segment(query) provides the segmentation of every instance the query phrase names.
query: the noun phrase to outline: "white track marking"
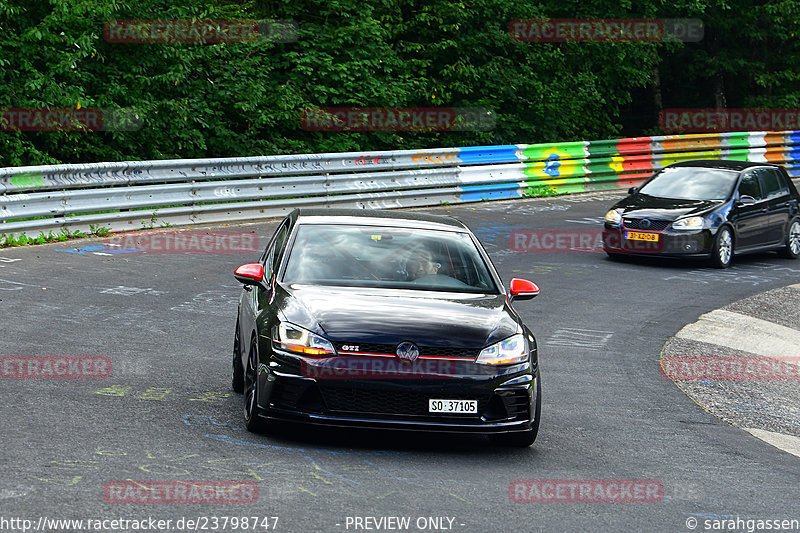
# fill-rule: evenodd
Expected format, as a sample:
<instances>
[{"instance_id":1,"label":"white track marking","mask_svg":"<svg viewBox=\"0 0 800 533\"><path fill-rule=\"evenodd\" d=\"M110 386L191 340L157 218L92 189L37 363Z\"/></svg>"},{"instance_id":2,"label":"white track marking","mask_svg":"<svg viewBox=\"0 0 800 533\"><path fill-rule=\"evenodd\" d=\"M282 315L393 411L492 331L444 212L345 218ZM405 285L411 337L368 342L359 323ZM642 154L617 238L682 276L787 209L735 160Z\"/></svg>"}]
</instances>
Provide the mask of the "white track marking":
<instances>
[{"instance_id":1,"label":"white track marking","mask_svg":"<svg viewBox=\"0 0 800 533\"><path fill-rule=\"evenodd\" d=\"M800 437L753 428L743 428L748 432L767 443L796 456L800 457Z\"/></svg>"},{"instance_id":2,"label":"white track marking","mask_svg":"<svg viewBox=\"0 0 800 533\"><path fill-rule=\"evenodd\" d=\"M771 322L738 313L722 310L714 310L700 317L698 321L685 327L677 333L675 337L719 345L767 357L777 357L796 356L800 355L800 331Z\"/></svg>"}]
</instances>

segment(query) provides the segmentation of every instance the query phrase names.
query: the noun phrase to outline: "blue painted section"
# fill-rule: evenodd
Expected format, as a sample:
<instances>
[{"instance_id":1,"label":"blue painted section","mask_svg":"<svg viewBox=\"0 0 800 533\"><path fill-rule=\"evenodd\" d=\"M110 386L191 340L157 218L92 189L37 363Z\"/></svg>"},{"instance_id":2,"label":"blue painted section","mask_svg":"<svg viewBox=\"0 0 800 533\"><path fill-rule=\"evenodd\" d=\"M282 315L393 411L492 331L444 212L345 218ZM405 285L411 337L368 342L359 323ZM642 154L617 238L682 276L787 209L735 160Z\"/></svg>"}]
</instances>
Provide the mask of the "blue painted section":
<instances>
[{"instance_id":1,"label":"blue painted section","mask_svg":"<svg viewBox=\"0 0 800 533\"><path fill-rule=\"evenodd\" d=\"M240 439L237 439L227 435L206 434L205 437L216 441L241 446L245 446L268 450L274 450L295 451L305 453L305 449L301 448L271 445L257 442L248 441Z\"/></svg>"},{"instance_id":2,"label":"blue painted section","mask_svg":"<svg viewBox=\"0 0 800 533\"><path fill-rule=\"evenodd\" d=\"M222 427L236 431L242 431L244 428L240 426L235 426L225 423L218 422L214 417L203 415L185 414L182 421L188 426L201 426L199 427L207 426Z\"/></svg>"},{"instance_id":3,"label":"blue painted section","mask_svg":"<svg viewBox=\"0 0 800 533\"><path fill-rule=\"evenodd\" d=\"M522 197L522 191L519 187L518 182L511 182L509 183L461 186L462 192L458 196L461 201L465 202L480 201L486 199L514 199Z\"/></svg>"},{"instance_id":4,"label":"blue painted section","mask_svg":"<svg viewBox=\"0 0 800 533\"><path fill-rule=\"evenodd\" d=\"M508 247L508 239L513 231L526 228L524 226L512 225L491 225L489 226L473 226L471 229L485 247L492 247L496 246L503 247ZM497 241L499 237L500 242Z\"/></svg>"},{"instance_id":5,"label":"blue painted section","mask_svg":"<svg viewBox=\"0 0 800 533\"><path fill-rule=\"evenodd\" d=\"M516 145L494 145L492 146L487 146L459 147L459 157L462 165L501 163L516 163L520 161L515 152L519 149Z\"/></svg>"},{"instance_id":6,"label":"blue painted section","mask_svg":"<svg viewBox=\"0 0 800 533\"><path fill-rule=\"evenodd\" d=\"M559 154L551 154L547 159L543 172L551 176L552 177L556 177L560 176L559 168L561 165L560 158Z\"/></svg>"},{"instance_id":7,"label":"blue painted section","mask_svg":"<svg viewBox=\"0 0 800 533\"><path fill-rule=\"evenodd\" d=\"M82 254L94 252L99 252L113 254L118 254L135 253L146 252L142 249L126 248L111 247L104 245L96 245L94 246L90 246L78 248L66 249L55 249L55 251L77 254Z\"/></svg>"},{"instance_id":8,"label":"blue painted section","mask_svg":"<svg viewBox=\"0 0 800 533\"><path fill-rule=\"evenodd\" d=\"M800 131L790 131L784 136L787 146L785 146L784 157L787 162L784 165L791 177L800 177Z\"/></svg>"}]
</instances>

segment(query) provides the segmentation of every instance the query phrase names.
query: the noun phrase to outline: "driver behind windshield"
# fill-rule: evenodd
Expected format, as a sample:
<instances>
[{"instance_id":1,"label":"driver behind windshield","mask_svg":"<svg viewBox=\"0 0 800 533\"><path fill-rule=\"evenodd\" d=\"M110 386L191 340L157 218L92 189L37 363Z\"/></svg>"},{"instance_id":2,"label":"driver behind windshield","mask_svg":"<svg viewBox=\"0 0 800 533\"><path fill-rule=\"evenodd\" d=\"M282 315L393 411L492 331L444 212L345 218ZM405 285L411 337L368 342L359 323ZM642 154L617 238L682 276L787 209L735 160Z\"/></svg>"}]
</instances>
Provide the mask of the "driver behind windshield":
<instances>
[{"instance_id":1,"label":"driver behind windshield","mask_svg":"<svg viewBox=\"0 0 800 533\"><path fill-rule=\"evenodd\" d=\"M407 263L407 271L412 279L416 280L426 276L437 274L442 264L433 261L433 254L425 248L416 250Z\"/></svg>"}]
</instances>

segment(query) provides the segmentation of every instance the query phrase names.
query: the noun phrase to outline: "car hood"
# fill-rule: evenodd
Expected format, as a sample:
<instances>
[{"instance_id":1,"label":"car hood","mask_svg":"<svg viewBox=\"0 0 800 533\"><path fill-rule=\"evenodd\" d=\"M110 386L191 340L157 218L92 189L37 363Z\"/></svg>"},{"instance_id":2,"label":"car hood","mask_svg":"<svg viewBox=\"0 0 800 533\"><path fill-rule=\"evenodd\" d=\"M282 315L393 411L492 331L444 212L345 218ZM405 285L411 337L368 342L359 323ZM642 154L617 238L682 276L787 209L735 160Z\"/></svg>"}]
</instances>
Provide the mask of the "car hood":
<instances>
[{"instance_id":1,"label":"car hood","mask_svg":"<svg viewBox=\"0 0 800 533\"><path fill-rule=\"evenodd\" d=\"M283 288L287 297L281 311L286 320L321 334L335 342L393 344L408 340L422 346L437 346L459 348L481 348L517 333L520 327L514 312L507 306L505 295L462 294L411 290L376 289L310 286L294 284Z\"/></svg>"},{"instance_id":2,"label":"car hood","mask_svg":"<svg viewBox=\"0 0 800 533\"><path fill-rule=\"evenodd\" d=\"M674 199L654 197L643 194L634 194L615 204L614 208L624 208L623 217L650 218L664 220L675 220L685 216L700 215L724 203L724 200L694 200Z\"/></svg>"}]
</instances>

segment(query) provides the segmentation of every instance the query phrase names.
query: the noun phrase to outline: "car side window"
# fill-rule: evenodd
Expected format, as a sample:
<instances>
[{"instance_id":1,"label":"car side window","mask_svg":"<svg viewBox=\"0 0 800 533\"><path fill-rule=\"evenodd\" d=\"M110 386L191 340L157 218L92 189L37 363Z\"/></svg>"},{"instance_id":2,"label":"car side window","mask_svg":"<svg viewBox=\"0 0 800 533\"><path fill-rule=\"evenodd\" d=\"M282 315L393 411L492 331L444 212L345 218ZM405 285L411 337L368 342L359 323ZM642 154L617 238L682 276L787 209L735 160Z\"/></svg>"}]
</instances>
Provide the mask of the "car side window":
<instances>
[{"instance_id":1,"label":"car side window","mask_svg":"<svg viewBox=\"0 0 800 533\"><path fill-rule=\"evenodd\" d=\"M789 193L788 187L783 180L779 170L768 168L762 168L758 173L761 183L763 194L765 198L775 198L785 195Z\"/></svg>"},{"instance_id":2,"label":"car side window","mask_svg":"<svg viewBox=\"0 0 800 533\"><path fill-rule=\"evenodd\" d=\"M276 232L272 242L265 253L264 264L265 279L271 279L277 267L277 263L280 257L280 251L285 243L288 232L288 225L284 222Z\"/></svg>"},{"instance_id":3,"label":"car side window","mask_svg":"<svg viewBox=\"0 0 800 533\"><path fill-rule=\"evenodd\" d=\"M288 235L288 225L284 224L279 230L273 243L272 262L272 266L271 271L273 272L278 269L282 251L286 242Z\"/></svg>"},{"instance_id":4,"label":"car side window","mask_svg":"<svg viewBox=\"0 0 800 533\"><path fill-rule=\"evenodd\" d=\"M743 176L738 189L741 197L745 195L753 197L757 201L763 198L762 197L761 188L757 174L753 171L749 171Z\"/></svg>"}]
</instances>

